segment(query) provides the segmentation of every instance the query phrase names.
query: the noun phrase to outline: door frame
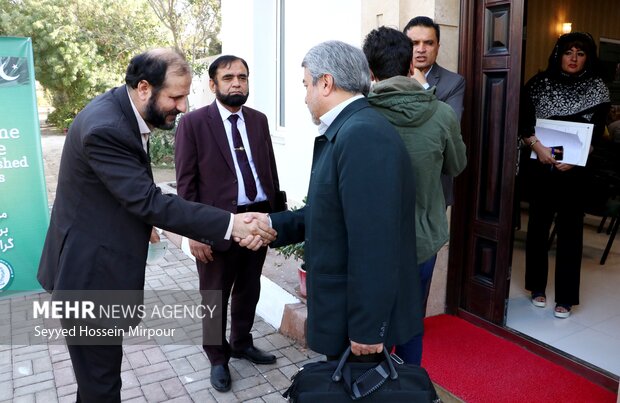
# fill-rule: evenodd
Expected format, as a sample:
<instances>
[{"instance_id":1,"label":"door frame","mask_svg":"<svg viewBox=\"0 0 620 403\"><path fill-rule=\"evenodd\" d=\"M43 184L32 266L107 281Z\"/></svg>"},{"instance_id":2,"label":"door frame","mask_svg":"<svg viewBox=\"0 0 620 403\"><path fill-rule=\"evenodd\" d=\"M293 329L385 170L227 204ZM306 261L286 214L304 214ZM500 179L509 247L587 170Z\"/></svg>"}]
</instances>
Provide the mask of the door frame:
<instances>
[{"instance_id":1,"label":"door frame","mask_svg":"<svg viewBox=\"0 0 620 403\"><path fill-rule=\"evenodd\" d=\"M505 316L509 291L514 231L513 226L515 176L516 174L518 105L521 84L524 8L526 0L460 0L461 8L459 42L459 73L464 76L467 83L464 102L470 110L463 115L462 128L463 138L468 148L468 168L455 181L455 204L452 212L446 302L446 312L463 318L562 366L614 392L618 391L618 378L585 362L511 329L505 328Z\"/></svg>"}]
</instances>

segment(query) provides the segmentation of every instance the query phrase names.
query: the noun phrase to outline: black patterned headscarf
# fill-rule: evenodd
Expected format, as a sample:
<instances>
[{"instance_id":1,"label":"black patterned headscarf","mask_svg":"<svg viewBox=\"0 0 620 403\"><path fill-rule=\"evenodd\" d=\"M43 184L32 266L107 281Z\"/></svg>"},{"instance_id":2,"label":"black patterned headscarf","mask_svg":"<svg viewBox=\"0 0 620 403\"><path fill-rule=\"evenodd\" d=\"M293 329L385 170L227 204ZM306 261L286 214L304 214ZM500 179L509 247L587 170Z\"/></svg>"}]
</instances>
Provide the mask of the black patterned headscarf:
<instances>
[{"instance_id":1,"label":"black patterned headscarf","mask_svg":"<svg viewBox=\"0 0 620 403\"><path fill-rule=\"evenodd\" d=\"M599 75L599 60L597 54L597 46L592 36L586 32L572 32L559 37L548 59L548 66L546 70L547 75L553 78L559 78L566 75L561 68L561 62L563 54L568 50L574 47L586 53L586 62L583 70L578 76L585 78Z\"/></svg>"},{"instance_id":2,"label":"black patterned headscarf","mask_svg":"<svg viewBox=\"0 0 620 403\"><path fill-rule=\"evenodd\" d=\"M590 34L576 32L563 35L558 39L549 58L549 63L547 69L531 78L525 86L521 101L520 112L521 116L519 130L521 137L528 137L534 133L536 118L551 118L581 122L592 122L596 112L610 103L610 96L608 88L600 76L595 42ZM564 52L573 47L582 50L586 53L586 63L583 70L580 74L570 75L561 70L561 60ZM602 133L604 126L594 124L596 133Z\"/></svg>"},{"instance_id":3,"label":"black patterned headscarf","mask_svg":"<svg viewBox=\"0 0 620 403\"><path fill-rule=\"evenodd\" d=\"M549 63L547 68L543 73L536 76L529 82L528 91L532 101L537 118L563 117L572 115L578 116L585 121L590 121L594 113L594 108L598 105L610 102L609 91L599 74L599 64L596 45L591 35L587 33L575 32L563 35L558 39L554 48L549 57ZM562 71L561 66L562 54L573 47L586 52L586 63L582 72L575 75L570 75Z\"/></svg>"}]
</instances>

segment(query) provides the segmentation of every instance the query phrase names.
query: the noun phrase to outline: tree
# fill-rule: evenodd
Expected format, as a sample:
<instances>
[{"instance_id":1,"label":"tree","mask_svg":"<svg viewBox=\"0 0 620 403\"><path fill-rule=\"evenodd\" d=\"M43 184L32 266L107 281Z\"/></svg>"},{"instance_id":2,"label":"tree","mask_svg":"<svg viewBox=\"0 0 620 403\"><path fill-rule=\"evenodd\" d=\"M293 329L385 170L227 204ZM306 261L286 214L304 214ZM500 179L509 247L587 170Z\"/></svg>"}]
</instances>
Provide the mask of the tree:
<instances>
[{"instance_id":1,"label":"tree","mask_svg":"<svg viewBox=\"0 0 620 403\"><path fill-rule=\"evenodd\" d=\"M56 109L49 117L50 122L63 128L93 97L122 82L123 74L131 56L149 47L169 43L160 27L148 4L144 1L96 0L0 0L3 10L0 16L0 32L4 35L32 37L35 73L38 80L51 96L52 106Z\"/></svg>"},{"instance_id":2,"label":"tree","mask_svg":"<svg viewBox=\"0 0 620 403\"><path fill-rule=\"evenodd\" d=\"M198 73L205 67L199 63L199 59L209 55L221 53L221 44L217 38L220 30L221 19L220 14L220 0L147 0L156 16L171 33L173 44L183 52L193 66L194 70Z\"/></svg>"},{"instance_id":3,"label":"tree","mask_svg":"<svg viewBox=\"0 0 620 403\"><path fill-rule=\"evenodd\" d=\"M10 34L4 29L6 28L2 25L2 21L4 14L8 12L8 10L14 7L14 1L12 0L0 0L0 36L7 36Z\"/></svg>"},{"instance_id":4,"label":"tree","mask_svg":"<svg viewBox=\"0 0 620 403\"><path fill-rule=\"evenodd\" d=\"M172 44L184 53L196 75L201 75L208 65L199 61L206 56L221 53L221 42L217 39L220 29L221 20L220 15L220 0L147 0L154 13L162 24L169 32L172 38ZM160 165L174 164L172 156L174 148L174 131L163 131L155 129L151 137L151 156L154 163Z\"/></svg>"}]
</instances>

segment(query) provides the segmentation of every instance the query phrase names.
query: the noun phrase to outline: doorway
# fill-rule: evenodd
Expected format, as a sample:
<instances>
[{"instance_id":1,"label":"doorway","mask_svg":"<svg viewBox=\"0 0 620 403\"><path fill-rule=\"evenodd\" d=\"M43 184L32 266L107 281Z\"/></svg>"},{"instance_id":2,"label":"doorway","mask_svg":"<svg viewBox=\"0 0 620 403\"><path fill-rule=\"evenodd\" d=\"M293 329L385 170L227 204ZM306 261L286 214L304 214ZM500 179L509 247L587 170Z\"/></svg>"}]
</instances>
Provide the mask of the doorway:
<instances>
[{"instance_id":1,"label":"doorway","mask_svg":"<svg viewBox=\"0 0 620 403\"><path fill-rule=\"evenodd\" d=\"M505 326L585 363L589 364L616 377L620 376L620 314L620 293L620 244L612 248L604 264L600 264L603 252L609 239L608 229L609 221L601 227L602 217L586 214L584 228L584 242L581 274L580 305L574 307L569 319L558 319L553 316L554 301L555 243L551 240L549 250L549 279L547 289L547 306L541 309L530 302L530 293L524 289L525 256L524 252L528 218L526 197L516 202L516 221L513 247L511 281L506 313ZM524 16L524 37L522 53L522 84L538 71L546 67L548 55L562 30L583 31L591 32L601 51L601 43L620 40L620 30L611 22L620 20L620 9L610 1L592 0L588 2L557 0L537 1L525 1ZM611 88L614 79L613 75L605 80ZM515 191L516 199L525 192Z\"/></svg>"},{"instance_id":2,"label":"doorway","mask_svg":"<svg viewBox=\"0 0 620 403\"><path fill-rule=\"evenodd\" d=\"M557 24L571 18L574 30L589 30L597 40L620 26L600 17L608 16L611 21L618 21L620 12L614 0L592 0L584 3L579 0L461 0L461 22L459 71L466 79L465 103L469 109L463 117L463 136L468 148L468 169L455 181L456 201L452 214L447 299L447 312L463 317L524 346L614 391L618 389L618 375L578 358L549 344L539 334L540 340L507 326L506 318L510 319L511 299L520 297L530 304L523 286L522 262L513 246L523 242L519 233L513 230L515 207L514 199L517 164L517 148L518 100L523 82L530 77L528 63L533 58L527 45L540 44L537 69L546 67L546 59L558 35ZM592 269L593 277L608 273L616 257L611 254L605 266ZM534 6L545 8L544 12L537 10L541 32L535 33L534 22L528 19ZM562 322L552 317L548 321L551 328L567 326L576 316ZM598 246L594 243L590 248L594 251ZM584 294L581 305L586 305ZM601 303L590 303L592 308Z\"/></svg>"}]
</instances>

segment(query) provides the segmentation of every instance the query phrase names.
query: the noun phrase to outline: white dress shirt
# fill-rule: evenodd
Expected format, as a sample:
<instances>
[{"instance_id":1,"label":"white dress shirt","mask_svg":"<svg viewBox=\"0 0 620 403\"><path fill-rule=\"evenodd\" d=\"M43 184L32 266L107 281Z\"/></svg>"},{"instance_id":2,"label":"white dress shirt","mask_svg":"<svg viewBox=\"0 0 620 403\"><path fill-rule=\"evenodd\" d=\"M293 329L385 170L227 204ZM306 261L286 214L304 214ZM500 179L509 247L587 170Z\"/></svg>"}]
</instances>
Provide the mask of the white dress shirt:
<instances>
[{"instance_id":1,"label":"white dress shirt","mask_svg":"<svg viewBox=\"0 0 620 403\"><path fill-rule=\"evenodd\" d=\"M238 205L245 205L267 200L266 195L261 185L253 159L242 109L235 113L239 118L237 121L237 127L239 131L252 172L256 184L257 192L256 198L252 201L248 199L245 193L245 187L242 176L234 149L234 144L232 136L232 124L228 119L233 113L226 109L216 98L216 104L223 122L236 171L238 188Z\"/></svg>"},{"instance_id":2,"label":"white dress shirt","mask_svg":"<svg viewBox=\"0 0 620 403\"><path fill-rule=\"evenodd\" d=\"M348 105L356 100L365 97L361 94L358 94L342 102L334 107L319 118L320 122L318 129L320 135L322 135L326 132L329 127L337 117Z\"/></svg>"}]
</instances>

